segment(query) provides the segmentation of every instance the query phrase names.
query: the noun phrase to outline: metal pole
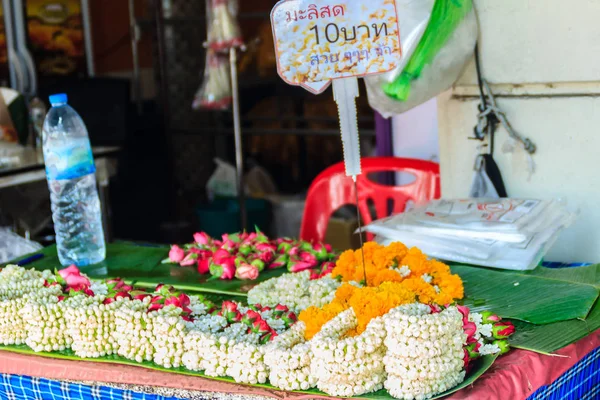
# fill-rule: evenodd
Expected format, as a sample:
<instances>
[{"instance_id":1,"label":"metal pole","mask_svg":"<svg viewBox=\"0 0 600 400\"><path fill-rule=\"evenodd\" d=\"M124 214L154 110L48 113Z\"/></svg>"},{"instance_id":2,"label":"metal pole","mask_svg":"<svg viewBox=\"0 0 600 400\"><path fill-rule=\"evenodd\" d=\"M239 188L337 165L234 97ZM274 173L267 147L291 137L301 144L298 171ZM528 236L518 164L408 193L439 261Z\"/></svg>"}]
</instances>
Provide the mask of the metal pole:
<instances>
[{"instance_id":1,"label":"metal pole","mask_svg":"<svg viewBox=\"0 0 600 400\"><path fill-rule=\"evenodd\" d=\"M233 107L234 130L237 176L237 185L240 210L241 228L242 230L246 229L247 215L246 216L245 195L244 191L245 187L244 180L243 156L241 128L241 121L239 103L239 92L237 70L237 48L230 48L230 64L232 89Z\"/></svg>"},{"instance_id":2,"label":"metal pole","mask_svg":"<svg viewBox=\"0 0 600 400\"><path fill-rule=\"evenodd\" d=\"M88 0L82 0L81 5L81 10L83 22L84 34L85 49L88 74L91 78L95 76L95 66L93 48L93 42L91 24L91 20L89 7Z\"/></svg>"},{"instance_id":3,"label":"metal pole","mask_svg":"<svg viewBox=\"0 0 600 400\"><path fill-rule=\"evenodd\" d=\"M131 41L133 65L133 75L132 79L135 101L137 106L138 114L142 114L142 103L141 86L140 69L138 53L138 43L140 39L140 33L135 14L135 7L134 0L129 0L130 28Z\"/></svg>"}]
</instances>

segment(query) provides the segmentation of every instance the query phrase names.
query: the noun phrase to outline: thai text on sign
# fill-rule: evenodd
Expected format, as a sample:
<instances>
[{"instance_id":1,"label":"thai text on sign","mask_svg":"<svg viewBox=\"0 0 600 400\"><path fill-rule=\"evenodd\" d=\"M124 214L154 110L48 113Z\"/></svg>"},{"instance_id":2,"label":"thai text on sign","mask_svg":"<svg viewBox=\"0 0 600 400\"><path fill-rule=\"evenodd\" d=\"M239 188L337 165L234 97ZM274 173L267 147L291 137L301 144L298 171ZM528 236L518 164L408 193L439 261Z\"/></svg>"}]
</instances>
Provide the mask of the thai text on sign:
<instances>
[{"instance_id":1,"label":"thai text on sign","mask_svg":"<svg viewBox=\"0 0 600 400\"><path fill-rule=\"evenodd\" d=\"M397 14L395 0L345 1L323 0L314 5L314 0L285 0L278 3L274 8L271 15L278 65L278 73L288 84L301 86L314 93L320 93L325 90L333 79L362 76L386 72L396 68L401 59L401 49Z\"/></svg>"}]
</instances>

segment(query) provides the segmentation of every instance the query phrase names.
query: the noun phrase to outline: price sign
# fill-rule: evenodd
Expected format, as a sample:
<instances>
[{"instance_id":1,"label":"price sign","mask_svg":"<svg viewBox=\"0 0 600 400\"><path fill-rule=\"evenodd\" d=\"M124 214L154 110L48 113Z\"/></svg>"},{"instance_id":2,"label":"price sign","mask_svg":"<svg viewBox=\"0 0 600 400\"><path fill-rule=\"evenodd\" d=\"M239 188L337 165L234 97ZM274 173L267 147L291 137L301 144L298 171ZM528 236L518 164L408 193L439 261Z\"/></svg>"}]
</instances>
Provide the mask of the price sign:
<instances>
[{"instance_id":1,"label":"price sign","mask_svg":"<svg viewBox=\"0 0 600 400\"><path fill-rule=\"evenodd\" d=\"M401 46L396 6L394 0L336 0L320 0L317 5L314 0L283 0L276 4L272 11L271 16L279 74L284 81L291 85L301 86L316 94L323 92L334 79L365 76L389 71L397 67L401 58Z\"/></svg>"}]
</instances>

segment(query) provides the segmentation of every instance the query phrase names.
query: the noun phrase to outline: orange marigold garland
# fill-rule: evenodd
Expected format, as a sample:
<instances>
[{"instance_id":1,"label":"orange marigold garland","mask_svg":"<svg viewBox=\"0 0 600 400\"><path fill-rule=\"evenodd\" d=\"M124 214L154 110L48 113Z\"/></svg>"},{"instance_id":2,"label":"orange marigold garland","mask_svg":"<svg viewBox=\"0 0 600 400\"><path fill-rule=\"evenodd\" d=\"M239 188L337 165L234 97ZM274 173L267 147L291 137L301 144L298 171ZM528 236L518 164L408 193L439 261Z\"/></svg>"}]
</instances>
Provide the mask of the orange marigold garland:
<instances>
[{"instance_id":1,"label":"orange marigold garland","mask_svg":"<svg viewBox=\"0 0 600 400\"><path fill-rule=\"evenodd\" d=\"M384 315L395 307L417 301L424 304L446 305L464 297L464 290L462 281L458 275L453 275L446 264L430 259L417 248L408 249L403 243L393 243L388 246L382 246L373 242L368 242L363 246L365 265L367 276L367 287L360 287L347 283L338 288L333 301L321 308L311 307L300 313L299 317L306 325L306 338L311 339L325 323L332 319L340 312L352 307L357 315L358 325L356 329L348 333L349 337L363 333L371 319ZM344 282L355 282L364 283L361 250L348 250L340 256L330 276L340 278Z\"/></svg>"}]
</instances>

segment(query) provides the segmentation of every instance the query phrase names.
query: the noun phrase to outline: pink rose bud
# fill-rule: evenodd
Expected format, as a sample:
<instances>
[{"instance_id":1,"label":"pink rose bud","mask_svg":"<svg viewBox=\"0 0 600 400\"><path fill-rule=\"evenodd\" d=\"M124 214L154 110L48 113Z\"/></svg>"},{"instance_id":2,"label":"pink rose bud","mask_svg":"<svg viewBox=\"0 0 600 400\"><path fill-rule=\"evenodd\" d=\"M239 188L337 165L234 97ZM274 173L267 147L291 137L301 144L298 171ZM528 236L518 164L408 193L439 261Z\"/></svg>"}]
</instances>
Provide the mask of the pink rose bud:
<instances>
[{"instance_id":1,"label":"pink rose bud","mask_svg":"<svg viewBox=\"0 0 600 400\"><path fill-rule=\"evenodd\" d=\"M260 243L256 245L256 250L259 252L270 252L275 253L276 251L276 247L273 245L269 243Z\"/></svg>"},{"instance_id":2,"label":"pink rose bud","mask_svg":"<svg viewBox=\"0 0 600 400\"><path fill-rule=\"evenodd\" d=\"M176 263L180 263L184 259L185 255L185 253L183 249L176 245L172 245L174 246L171 246L171 250L169 252L169 258L172 262Z\"/></svg>"},{"instance_id":3,"label":"pink rose bud","mask_svg":"<svg viewBox=\"0 0 600 400\"><path fill-rule=\"evenodd\" d=\"M180 293L178 297L179 300L181 305L184 307L189 306L190 304L190 297L183 293Z\"/></svg>"},{"instance_id":4,"label":"pink rose bud","mask_svg":"<svg viewBox=\"0 0 600 400\"><path fill-rule=\"evenodd\" d=\"M254 311L261 311L262 309L262 305L260 304L255 304L253 305L248 305L249 309L253 310Z\"/></svg>"},{"instance_id":5,"label":"pink rose bud","mask_svg":"<svg viewBox=\"0 0 600 400\"><path fill-rule=\"evenodd\" d=\"M233 312L238 310L238 306L236 302L225 300L227 301L223 301L222 306L222 310L224 313L229 312Z\"/></svg>"},{"instance_id":6,"label":"pink rose bud","mask_svg":"<svg viewBox=\"0 0 600 400\"><path fill-rule=\"evenodd\" d=\"M465 349L467 348L463 349L464 353L463 360L464 366L467 367L470 361L469 353L467 349Z\"/></svg>"},{"instance_id":7,"label":"pink rose bud","mask_svg":"<svg viewBox=\"0 0 600 400\"><path fill-rule=\"evenodd\" d=\"M189 322L193 322L195 320L191 317L186 315L182 315L181 318L185 321Z\"/></svg>"},{"instance_id":8,"label":"pink rose bud","mask_svg":"<svg viewBox=\"0 0 600 400\"><path fill-rule=\"evenodd\" d=\"M142 301L147 297L151 295L147 293L145 294L138 294L133 297L135 298L133 299Z\"/></svg>"},{"instance_id":9,"label":"pink rose bud","mask_svg":"<svg viewBox=\"0 0 600 400\"><path fill-rule=\"evenodd\" d=\"M265 252L259 254L259 259L266 265L270 264L273 261L274 257L274 253L269 251L265 251Z\"/></svg>"},{"instance_id":10,"label":"pink rose bud","mask_svg":"<svg viewBox=\"0 0 600 400\"><path fill-rule=\"evenodd\" d=\"M231 240L226 240L228 241L224 241L223 246L222 244L221 249L225 250L231 254L235 251L238 247L237 243L236 243Z\"/></svg>"},{"instance_id":11,"label":"pink rose bud","mask_svg":"<svg viewBox=\"0 0 600 400\"><path fill-rule=\"evenodd\" d=\"M129 285L123 285L118 289L122 290L120 291L129 292L133 290L133 286Z\"/></svg>"},{"instance_id":12,"label":"pink rose bud","mask_svg":"<svg viewBox=\"0 0 600 400\"><path fill-rule=\"evenodd\" d=\"M465 335L466 333L468 337L474 336L477 330L476 324L474 322L470 322L470 321L463 325Z\"/></svg>"},{"instance_id":13,"label":"pink rose bud","mask_svg":"<svg viewBox=\"0 0 600 400\"><path fill-rule=\"evenodd\" d=\"M329 262L331 261L322 263L321 268L321 273L324 274L329 273L335 268L336 264L333 262Z\"/></svg>"},{"instance_id":14,"label":"pink rose bud","mask_svg":"<svg viewBox=\"0 0 600 400\"><path fill-rule=\"evenodd\" d=\"M478 340L473 336L468 336L466 340L466 344L468 345L478 342Z\"/></svg>"},{"instance_id":15,"label":"pink rose bud","mask_svg":"<svg viewBox=\"0 0 600 400\"><path fill-rule=\"evenodd\" d=\"M230 253L223 249L218 249L220 250L215 251L213 255L213 262L216 264L221 264L223 261L231 256Z\"/></svg>"},{"instance_id":16,"label":"pink rose bud","mask_svg":"<svg viewBox=\"0 0 600 400\"><path fill-rule=\"evenodd\" d=\"M262 307L260 311L264 312L266 311L270 311L271 309L270 307L266 306L264 307Z\"/></svg>"},{"instance_id":17,"label":"pink rose bud","mask_svg":"<svg viewBox=\"0 0 600 400\"><path fill-rule=\"evenodd\" d=\"M277 334L272 328L271 330L260 337L259 342L261 344L266 344L273 340L277 335Z\"/></svg>"},{"instance_id":18,"label":"pink rose bud","mask_svg":"<svg viewBox=\"0 0 600 400\"><path fill-rule=\"evenodd\" d=\"M240 279L241 280L255 280L258 278L259 274L259 269L255 266L250 264L244 263L243 262L236 270L235 274L236 278Z\"/></svg>"},{"instance_id":19,"label":"pink rose bud","mask_svg":"<svg viewBox=\"0 0 600 400\"><path fill-rule=\"evenodd\" d=\"M497 345L500 349L500 355L505 354L510 350L510 346L507 340L496 340L492 342L492 345Z\"/></svg>"},{"instance_id":20,"label":"pink rose bud","mask_svg":"<svg viewBox=\"0 0 600 400\"><path fill-rule=\"evenodd\" d=\"M153 304L158 303L163 304L165 299L165 297L161 295L157 295L152 297L151 302Z\"/></svg>"},{"instance_id":21,"label":"pink rose bud","mask_svg":"<svg viewBox=\"0 0 600 400\"><path fill-rule=\"evenodd\" d=\"M173 305L177 307L181 307L181 304L178 297L176 296L172 296L168 298L167 298L164 303L165 306Z\"/></svg>"},{"instance_id":22,"label":"pink rose bud","mask_svg":"<svg viewBox=\"0 0 600 400\"><path fill-rule=\"evenodd\" d=\"M462 315L463 317L463 325L467 323L468 321L469 312L470 312L469 308L465 306L458 305L456 306L458 310Z\"/></svg>"},{"instance_id":23,"label":"pink rose bud","mask_svg":"<svg viewBox=\"0 0 600 400\"><path fill-rule=\"evenodd\" d=\"M284 305L280 304L279 304L274 308L273 313L274 315L279 317L286 313L290 312L289 311L288 307Z\"/></svg>"},{"instance_id":24,"label":"pink rose bud","mask_svg":"<svg viewBox=\"0 0 600 400\"><path fill-rule=\"evenodd\" d=\"M280 254L284 254L288 253L291 249L292 247L292 243L290 242L282 242L278 244L277 251Z\"/></svg>"},{"instance_id":25,"label":"pink rose bud","mask_svg":"<svg viewBox=\"0 0 600 400\"><path fill-rule=\"evenodd\" d=\"M253 240L257 243L268 243L269 241L266 235L263 234L263 233L258 230L257 230L255 239Z\"/></svg>"},{"instance_id":26,"label":"pink rose bud","mask_svg":"<svg viewBox=\"0 0 600 400\"><path fill-rule=\"evenodd\" d=\"M130 294L127 292L123 291L116 294L115 294L114 298L116 299L123 298L127 298L131 300L132 298Z\"/></svg>"},{"instance_id":27,"label":"pink rose bud","mask_svg":"<svg viewBox=\"0 0 600 400\"><path fill-rule=\"evenodd\" d=\"M310 252L313 250L313 246L312 243L305 241L301 241L300 244L300 248L301 250L306 252Z\"/></svg>"},{"instance_id":28,"label":"pink rose bud","mask_svg":"<svg viewBox=\"0 0 600 400\"><path fill-rule=\"evenodd\" d=\"M475 342L466 346L465 348L468 352L469 356L469 359L472 360L477 358L480 356L479 351L481 344L477 341L475 341Z\"/></svg>"},{"instance_id":29,"label":"pink rose bud","mask_svg":"<svg viewBox=\"0 0 600 400\"><path fill-rule=\"evenodd\" d=\"M262 319L257 319L252 325L251 329L253 333L263 334L269 332L271 329L266 321L261 318Z\"/></svg>"},{"instance_id":30,"label":"pink rose bud","mask_svg":"<svg viewBox=\"0 0 600 400\"><path fill-rule=\"evenodd\" d=\"M73 275L80 276L80 272L77 266L76 265L72 265L68 267L58 271L58 274L64 279L66 279L68 275Z\"/></svg>"},{"instance_id":31,"label":"pink rose bud","mask_svg":"<svg viewBox=\"0 0 600 400\"><path fill-rule=\"evenodd\" d=\"M248 326L252 326L253 323L257 320L261 318L260 314L254 310L249 309L243 317L241 322Z\"/></svg>"},{"instance_id":32,"label":"pink rose bud","mask_svg":"<svg viewBox=\"0 0 600 400\"><path fill-rule=\"evenodd\" d=\"M327 252L328 253L332 253L332 246L328 244L326 244L324 245Z\"/></svg>"},{"instance_id":33,"label":"pink rose bud","mask_svg":"<svg viewBox=\"0 0 600 400\"><path fill-rule=\"evenodd\" d=\"M67 286L72 287L79 286L83 286L88 287L91 283L87 277L77 274L73 274L69 275L64 278L66 282Z\"/></svg>"},{"instance_id":34,"label":"pink rose bud","mask_svg":"<svg viewBox=\"0 0 600 400\"><path fill-rule=\"evenodd\" d=\"M210 261L209 259L201 259L199 260L198 261L197 268L197 272L200 274L205 274L209 273Z\"/></svg>"},{"instance_id":35,"label":"pink rose bud","mask_svg":"<svg viewBox=\"0 0 600 400\"><path fill-rule=\"evenodd\" d=\"M300 252L300 250L299 246L294 246L289 249L288 254L290 256L298 256Z\"/></svg>"},{"instance_id":36,"label":"pink rose bud","mask_svg":"<svg viewBox=\"0 0 600 400\"><path fill-rule=\"evenodd\" d=\"M198 254L190 252L191 253L188 253L180 263L181 266L191 266L197 264L198 256Z\"/></svg>"},{"instance_id":37,"label":"pink rose bud","mask_svg":"<svg viewBox=\"0 0 600 400\"><path fill-rule=\"evenodd\" d=\"M148 309L148 312L157 311L163 308L165 306L162 304L158 303L154 303L150 305Z\"/></svg>"},{"instance_id":38,"label":"pink rose bud","mask_svg":"<svg viewBox=\"0 0 600 400\"><path fill-rule=\"evenodd\" d=\"M58 302L60 302L64 301L66 297L63 295L59 295L58 298Z\"/></svg>"},{"instance_id":39,"label":"pink rose bud","mask_svg":"<svg viewBox=\"0 0 600 400\"><path fill-rule=\"evenodd\" d=\"M247 256L251 253L253 249L251 245L247 243L245 243L241 245L240 246L238 249L239 254L244 255L242 256Z\"/></svg>"},{"instance_id":40,"label":"pink rose bud","mask_svg":"<svg viewBox=\"0 0 600 400\"><path fill-rule=\"evenodd\" d=\"M314 245L313 243L312 253L316 256L319 261L323 261L324 260L328 257L328 253L325 247L322 243L315 243Z\"/></svg>"},{"instance_id":41,"label":"pink rose bud","mask_svg":"<svg viewBox=\"0 0 600 400\"><path fill-rule=\"evenodd\" d=\"M288 265L288 271L295 273L310 269L314 266L310 263L305 262L301 261L291 261Z\"/></svg>"},{"instance_id":42,"label":"pink rose bud","mask_svg":"<svg viewBox=\"0 0 600 400\"><path fill-rule=\"evenodd\" d=\"M495 314L490 311L485 311L481 313L482 317L482 322L485 324L494 324L495 322L499 322L502 318Z\"/></svg>"},{"instance_id":43,"label":"pink rose bud","mask_svg":"<svg viewBox=\"0 0 600 400\"><path fill-rule=\"evenodd\" d=\"M308 263L313 267L317 266L318 262L317 257L313 254L309 252L301 252L299 256L302 261Z\"/></svg>"},{"instance_id":44,"label":"pink rose bud","mask_svg":"<svg viewBox=\"0 0 600 400\"><path fill-rule=\"evenodd\" d=\"M115 300L115 298L111 297L107 297L103 302L104 305L107 305L113 303Z\"/></svg>"},{"instance_id":45,"label":"pink rose bud","mask_svg":"<svg viewBox=\"0 0 600 400\"><path fill-rule=\"evenodd\" d=\"M318 272L311 271L310 275L309 280L317 280L321 278L321 274L317 273Z\"/></svg>"},{"instance_id":46,"label":"pink rose bud","mask_svg":"<svg viewBox=\"0 0 600 400\"><path fill-rule=\"evenodd\" d=\"M260 259L253 259L250 264L256 268L257 268L259 272L265 269L265 262Z\"/></svg>"},{"instance_id":47,"label":"pink rose bud","mask_svg":"<svg viewBox=\"0 0 600 400\"><path fill-rule=\"evenodd\" d=\"M154 290L156 292L160 292L161 290L165 285L162 283L161 283L157 285Z\"/></svg>"},{"instance_id":48,"label":"pink rose bud","mask_svg":"<svg viewBox=\"0 0 600 400\"><path fill-rule=\"evenodd\" d=\"M507 321L502 321L494 324L492 329L493 337L496 339L505 339L514 334L515 330L514 326L511 322Z\"/></svg>"},{"instance_id":49,"label":"pink rose bud","mask_svg":"<svg viewBox=\"0 0 600 400\"><path fill-rule=\"evenodd\" d=\"M284 254L281 255L280 255L269 265L268 269L275 269L282 268L286 266L288 262L288 256Z\"/></svg>"},{"instance_id":50,"label":"pink rose bud","mask_svg":"<svg viewBox=\"0 0 600 400\"><path fill-rule=\"evenodd\" d=\"M210 236L204 232L198 232L193 235L194 239L194 240L197 244L204 245L209 245L209 244L211 240Z\"/></svg>"},{"instance_id":51,"label":"pink rose bud","mask_svg":"<svg viewBox=\"0 0 600 400\"><path fill-rule=\"evenodd\" d=\"M297 322L297 317L295 313L291 312L288 313L283 315L281 318L284 322L286 326L287 328L296 322Z\"/></svg>"},{"instance_id":52,"label":"pink rose bud","mask_svg":"<svg viewBox=\"0 0 600 400\"><path fill-rule=\"evenodd\" d=\"M432 314L440 313L442 310L440 306L436 304L431 304L429 305Z\"/></svg>"}]
</instances>

